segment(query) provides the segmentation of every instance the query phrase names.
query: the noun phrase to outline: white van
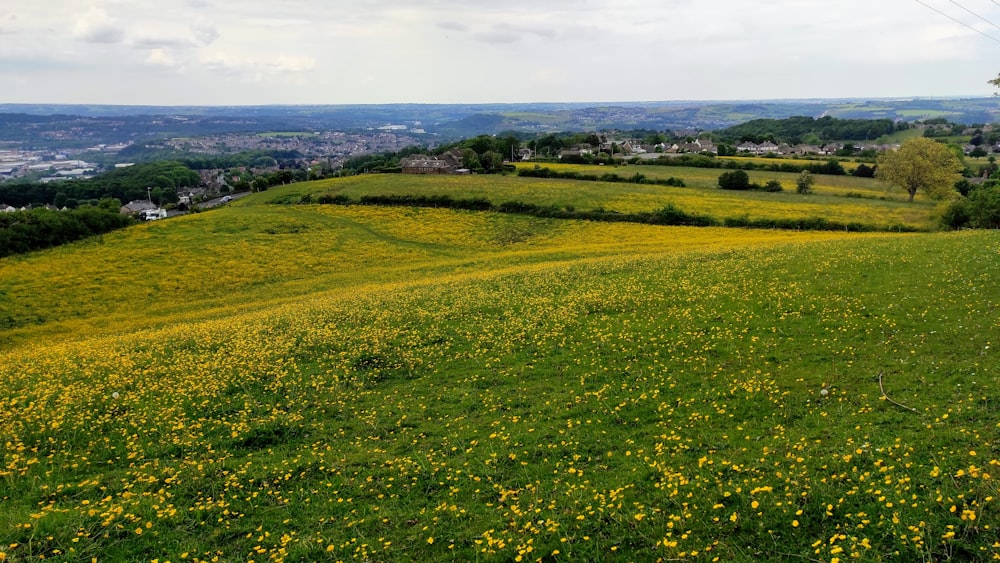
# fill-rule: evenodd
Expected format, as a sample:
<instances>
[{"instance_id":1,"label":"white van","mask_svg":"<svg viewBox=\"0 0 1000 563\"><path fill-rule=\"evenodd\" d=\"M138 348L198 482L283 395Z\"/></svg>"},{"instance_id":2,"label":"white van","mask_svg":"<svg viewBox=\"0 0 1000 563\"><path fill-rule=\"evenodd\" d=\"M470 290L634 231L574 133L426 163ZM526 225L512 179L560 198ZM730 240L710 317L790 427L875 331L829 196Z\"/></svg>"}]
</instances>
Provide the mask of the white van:
<instances>
[{"instance_id":1,"label":"white van","mask_svg":"<svg viewBox=\"0 0 1000 563\"><path fill-rule=\"evenodd\" d=\"M167 217L167 213L165 209L159 208L154 209L150 209L140 212L139 218L145 221L149 221L161 219Z\"/></svg>"}]
</instances>

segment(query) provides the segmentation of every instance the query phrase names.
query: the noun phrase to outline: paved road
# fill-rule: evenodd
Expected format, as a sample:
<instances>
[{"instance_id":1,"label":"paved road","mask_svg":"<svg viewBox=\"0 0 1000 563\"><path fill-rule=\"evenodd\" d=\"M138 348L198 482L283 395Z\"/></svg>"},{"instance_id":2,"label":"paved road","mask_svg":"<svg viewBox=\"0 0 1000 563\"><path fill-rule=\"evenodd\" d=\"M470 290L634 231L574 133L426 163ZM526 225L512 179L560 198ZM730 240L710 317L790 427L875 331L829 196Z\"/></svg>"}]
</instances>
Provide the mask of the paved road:
<instances>
[{"instance_id":1,"label":"paved road","mask_svg":"<svg viewBox=\"0 0 1000 563\"><path fill-rule=\"evenodd\" d=\"M204 201L200 203L196 204L200 209L208 209L220 206L226 204L222 201L225 196ZM230 194L230 202L250 195L250 192L242 192L238 193ZM171 210L173 211L168 211L167 218L181 215L185 215L189 213L188 211Z\"/></svg>"}]
</instances>

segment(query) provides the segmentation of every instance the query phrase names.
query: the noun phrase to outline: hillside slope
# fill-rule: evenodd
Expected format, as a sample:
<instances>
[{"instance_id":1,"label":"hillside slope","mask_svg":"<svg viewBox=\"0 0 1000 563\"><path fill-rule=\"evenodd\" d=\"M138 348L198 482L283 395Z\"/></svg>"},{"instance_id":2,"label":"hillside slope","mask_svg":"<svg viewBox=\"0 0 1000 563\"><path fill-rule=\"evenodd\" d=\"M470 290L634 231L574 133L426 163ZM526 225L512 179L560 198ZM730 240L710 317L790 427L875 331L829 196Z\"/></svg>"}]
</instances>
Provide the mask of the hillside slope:
<instances>
[{"instance_id":1,"label":"hillside slope","mask_svg":"<svg viewBox=\"0 0 1000 563\"><path fill-rule=\"evenodd\" d=\"M624 560L947 559L987 560L1000 554L997 502L998 359L1000 239L995 232L914 235L821 233L587 223L446 210L267 204L271 191L227 208L129 229L86 243L0 261L9 327L0 332L0 439L5 445L0 481L0 553L9 560L36 558L139 560Z\"/></svg>"}]
</instances>

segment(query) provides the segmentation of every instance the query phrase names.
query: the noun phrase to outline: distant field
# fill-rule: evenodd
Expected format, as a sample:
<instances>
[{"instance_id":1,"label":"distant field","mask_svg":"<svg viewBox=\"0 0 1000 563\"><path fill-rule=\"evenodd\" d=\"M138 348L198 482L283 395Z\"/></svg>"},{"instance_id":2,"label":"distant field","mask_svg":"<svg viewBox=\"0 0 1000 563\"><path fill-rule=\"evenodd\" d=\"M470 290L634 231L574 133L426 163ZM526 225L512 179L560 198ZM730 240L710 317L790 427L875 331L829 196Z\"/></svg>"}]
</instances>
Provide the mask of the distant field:
<instances>
[{"instance_id":1,"label":"distant field","mask_svg":"<svg viewBox=\"0 0 1000 563\"><path fill-rule=\"evenodd\" d=\"M944 110L920 109L904 109L896 111L897 115L914 118L936 118L941 117L950 118L960 115L959 112Z\"/></svg>"},{"instance_id":2,"label":"distant field","mask_svg":"<svg viewBox=\"0 0 1000 563\"><path fill-rule=\"evenodd\" d=\"M731 192L718 189L718 177L726 170L699 168L639 165L617 167L545 163L538 166L560 171L576 171L583 174L600 174L611 173L626 178L638 173L653 179L679 178L685 181L686 188L671 188L656 186L630 186L597 187L581 184L573 188L563 188L563 192L620 193L615 202L599 203L595 197L579 203L569 203L581 207L603 206L622 211L636 211L638 207L672 201L686 210L724 217L731 217L746 213L754 217L821 216L849 222L908 225L923 228L931 227L931 214L935 204L928 201L906 203L904 193L886 192L886 186L874 179L845 176L816 175L815 195L803 196L795 193L796 173L748 171L751 181L763 184L770 180L779 180L783 186L785 193ZM632 198L633 194L647 200L641 204ZM848 194L860 196L865 199L843 198ZM535 167L529 163L519 163L518 167ZM687 188L696 188L699 192L693 193ZM629 207L620 209L615 204Z\"/></svg>"},{"instance_id":3,"label":"distant field","mask_svg":"<svg viewBox=\"0 0 1000 563\"><path fill-rule=\"evenodd\" d=\"M614 173L627 178L638 172L650 178L678 177L686 181L687 187L681 188L648 185L525 178L510 176L432 176L402 175L362 176L299 184L293 190L298 195L343 194L355 198L365 195L447 195L455 197L484 198L496 204L508 201L518 201L540 205L589 209L602 208L622 212L652 211L671 203L688 212L708 215L721 219L747 216L753 218L825 217L831 220L884 226L903 225L920 228L932 228L933 202L919 201L909 205L900 194L887 194L876 180L844 176L817 176L816 194L806 196L794 193L796 173L750 172L751 180L762 183L772 179L782 181L785 193L734 192L717 189L717 179L722 170L676 167L638 166L611 167L549 164L550 168L592 174ZM852 192L865 198L843 198Z\"/></svg>"},{"instance_id":4,"label":"distant field","mask_svg":"<svg viewBox=\"0 0 1000 563\"><path fill-rule=\"evenodd\" d=\"M645 166L628 166L619 168L556 165L587 173L615 172L627 178L639 172L651 178L681 177L688 185L683 188L649 185L526 178L511 176L428 176L406 175L359 176L294 185L294 197L343 194L356 199L364 195L443 195L468 198L484 198L498 205L509 200L545 206L570 207L581 210L601 208L622 212L654 211L670 203L687 212L711 216L719 219L744 217L773 219L819 217L845 223L853 222L884 227L899 225L925 229L933 227L932 214L935 204L928 202L909 204L893 195L891 199L875 199L886 195L873 180L848 177L818 177L817 194L805 196L794 193L794 174L751 172L751 180L761 182L777 179L785 184L785 193L735 192L717 189L717 176L723 171L707 169ZM846 198L841 196L854 192L867 198Z\"/></svg>"},{"instance_id":5,"label":"distant field","mask_svg":"<svg viewBox=\"0 0 1000 563\"><path fill-rule=\"evenodd\" d=\"M820 164L831 157L796 158L788 157L770 158L755 156L729 156L725 157L716 157L720 160L731 160L737 162L752 162L756 164L762 164L766 165L787 163L802 166L814 164ZM837 159L845 170L850 172L857 168L858 163L853 161Z\"/></svg>"},{"instance_id":6,"label":"distant field","mask_svg":"<svg viewBox=\"0 0 1000 563\"><path fill-rule=\"evenodd\" d=\"M915 128L911 128L903 131L897 131L889 135L885 135L878 138L876 142L880 144L900 144L906 140L909 139L922 136L923 131Z\"/></svg>"},{"instance_id":7,"label":"distant field","mask_svg":"<svg viewBox=\"0 0 1000 563\"><path fill-rule=\"evenodd\" d=\"M532 122L553 124L565 121L565 118L555 115L544 113L516 112L501 113L503 117L510 119L530 121Z\"/></svg>"}]
</instances>

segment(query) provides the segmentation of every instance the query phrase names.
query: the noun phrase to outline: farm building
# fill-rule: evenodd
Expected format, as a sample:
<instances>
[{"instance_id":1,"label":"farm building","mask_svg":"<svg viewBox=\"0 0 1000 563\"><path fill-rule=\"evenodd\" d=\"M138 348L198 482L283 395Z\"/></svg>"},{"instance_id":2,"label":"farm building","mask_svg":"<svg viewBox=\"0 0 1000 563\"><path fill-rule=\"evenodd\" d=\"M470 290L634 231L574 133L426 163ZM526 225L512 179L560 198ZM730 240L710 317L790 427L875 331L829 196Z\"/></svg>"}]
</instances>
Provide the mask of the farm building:
<instances>
[{"instance_id":1,"label":"farm building","mask_svg":"<svg viewBox=\"0 0 1000 563\"><path fill-rule=\"evenodd\" d=\"M409 158L402 160L400 164L404 174L451 174L455 169L454 165L447 160L421 155L416 155Z\"/></svg>"}]
</instances>

